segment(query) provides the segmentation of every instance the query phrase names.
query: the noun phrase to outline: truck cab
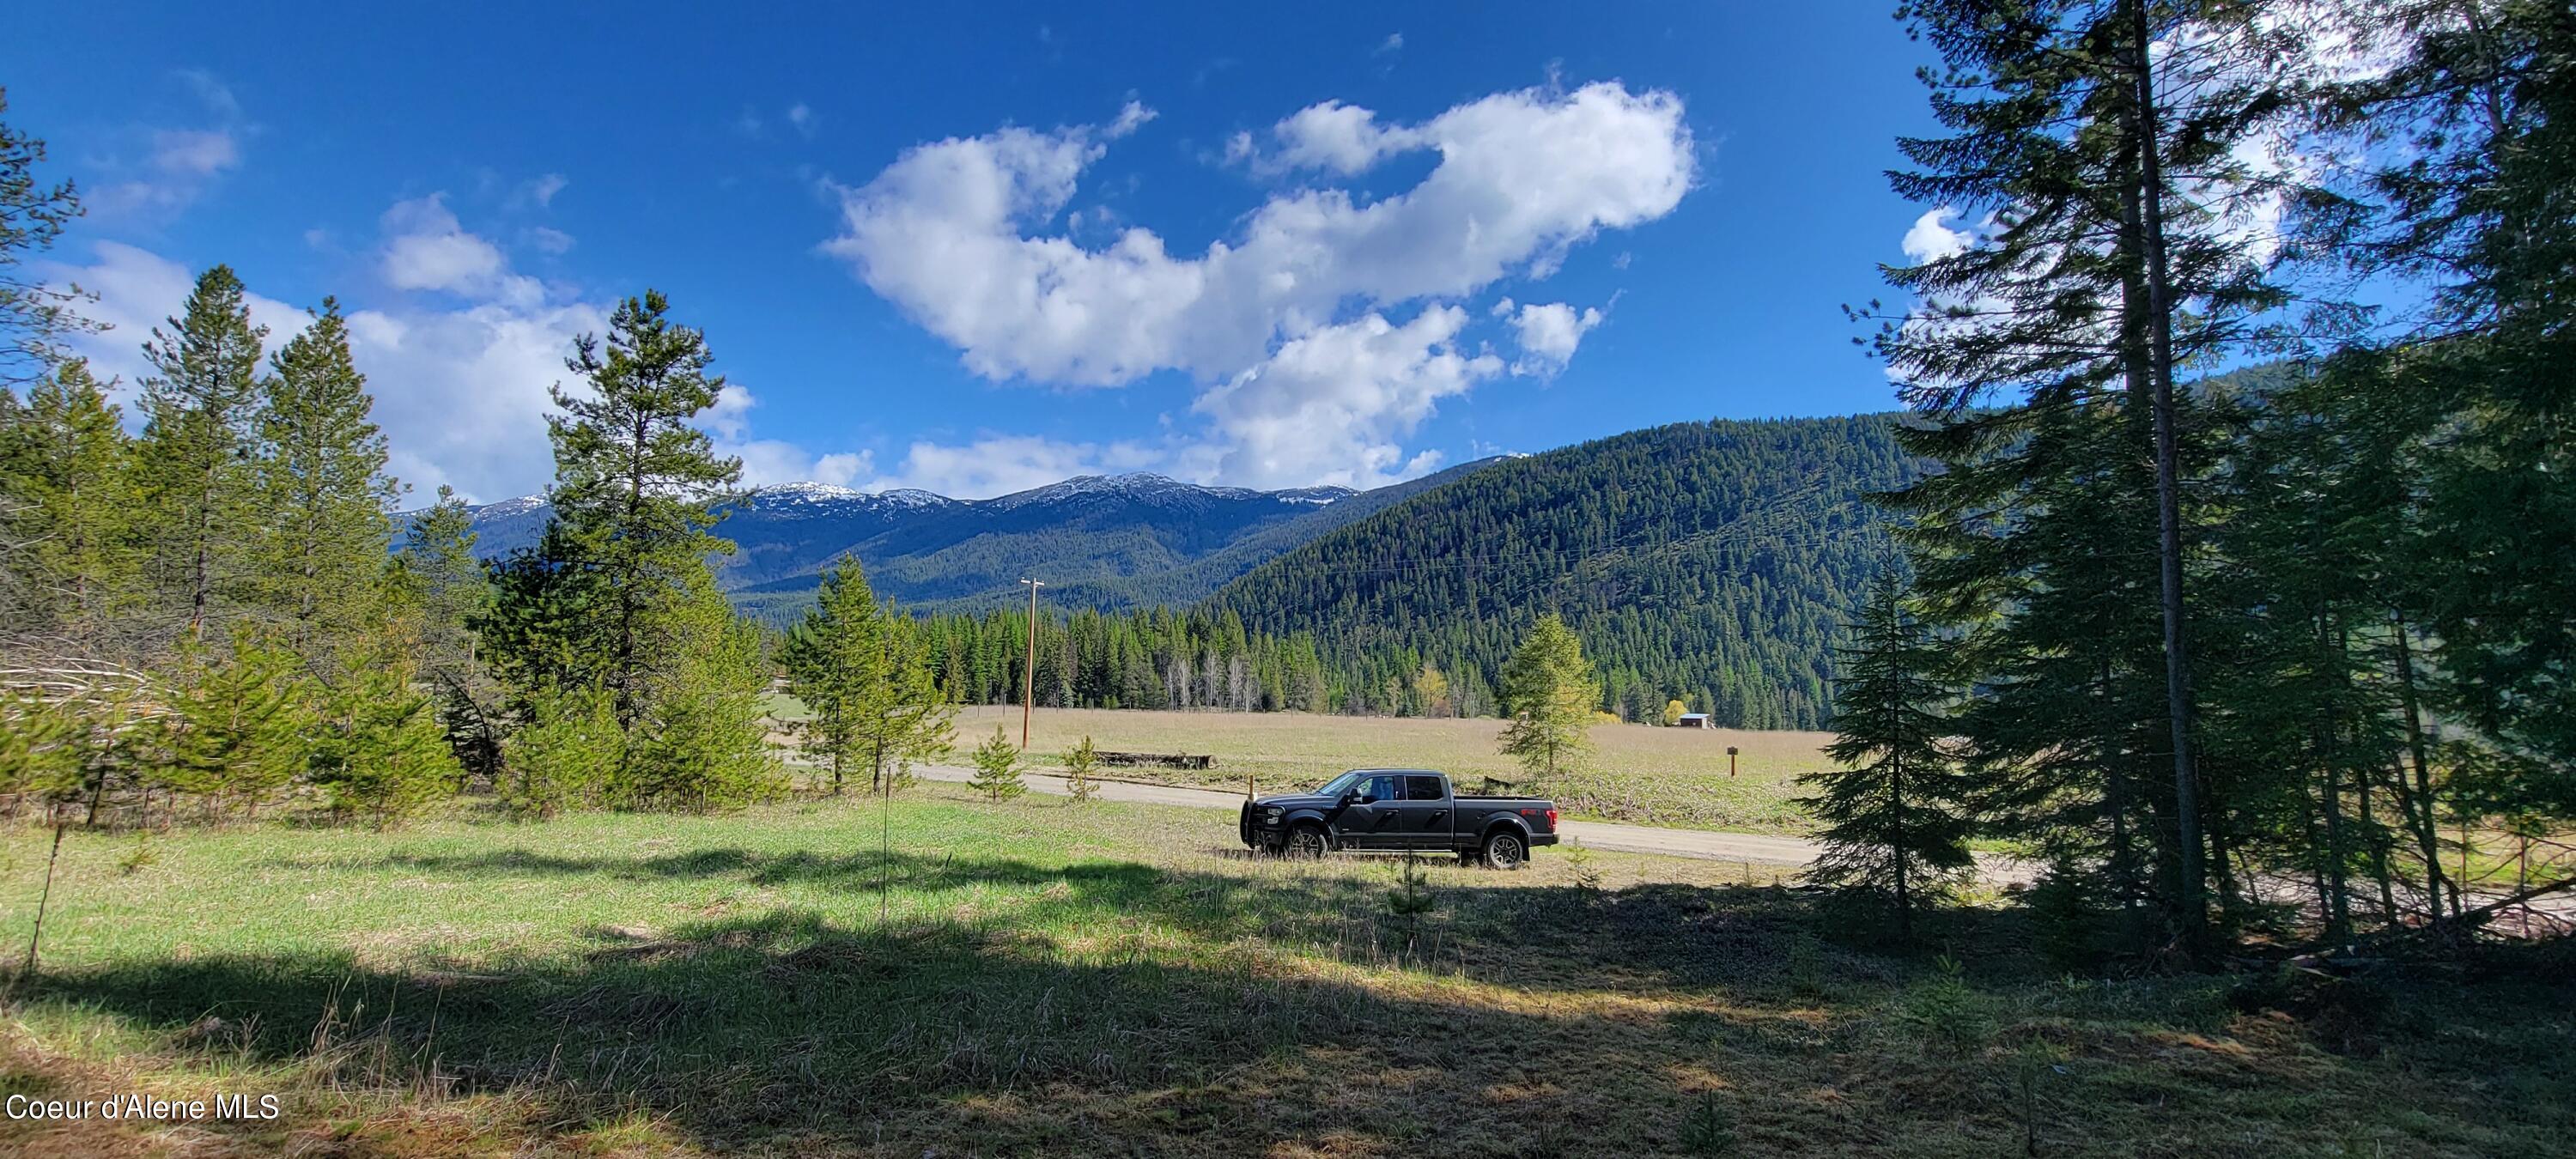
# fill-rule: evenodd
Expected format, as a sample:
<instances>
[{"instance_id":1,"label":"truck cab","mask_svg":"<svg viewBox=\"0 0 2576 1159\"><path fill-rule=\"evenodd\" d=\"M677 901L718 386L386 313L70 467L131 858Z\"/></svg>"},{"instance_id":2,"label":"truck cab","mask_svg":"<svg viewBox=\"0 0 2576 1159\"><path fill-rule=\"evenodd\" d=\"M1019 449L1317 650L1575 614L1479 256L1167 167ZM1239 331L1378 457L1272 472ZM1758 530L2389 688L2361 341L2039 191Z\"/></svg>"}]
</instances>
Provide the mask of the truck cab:
<instances>
[{"instance_id":1,"label":"truck cab","mask_svg":"<svg viewBox=\"0 0 2576 1159\"><path fill-rule=\"evenodd\" d=\"M1450 776L1433 770L1372 768L1348 770L1309 792L1262 797L1244 804L1239 827L1243 842L1257 851L1313 857L1329 851L1455 853L1464 860L1481 859L1500 868L1518 868L1536 846L1557 844L1558 811L1545 799L1457 794Z\"/></svg>"}]
</instances>

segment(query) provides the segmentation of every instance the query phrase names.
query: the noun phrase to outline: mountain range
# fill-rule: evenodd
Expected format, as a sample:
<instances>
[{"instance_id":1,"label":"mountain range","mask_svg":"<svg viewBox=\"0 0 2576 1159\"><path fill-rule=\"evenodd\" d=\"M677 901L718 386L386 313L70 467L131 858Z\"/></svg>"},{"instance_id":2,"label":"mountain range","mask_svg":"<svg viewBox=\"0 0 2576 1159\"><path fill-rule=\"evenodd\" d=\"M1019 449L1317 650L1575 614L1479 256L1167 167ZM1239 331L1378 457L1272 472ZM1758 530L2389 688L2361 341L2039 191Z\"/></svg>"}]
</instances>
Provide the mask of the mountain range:
<instances>
[{"instance_id":1,"label":"mountain range","mask_svg":"<svg viewBox=\"0 0 2576 1159\"><path fill-rule=\"evenodd\" d=\"M1373 491L1321 486L1274 491L1196 485L1149 474L1086 476L996 498L964 501L912 489L874 493L809 483L760 488L729 504L716 531L739 546L718 563L719 582L745 614L782 626L811 604L822 568L847 553L860 559L875 590L919 613L1007 613L1027 597L1020 578L1041 579L1050 611L1192 608L1270 639L1309 638L1345 709L1409 711L1426 667L1446 674L1459 704L1490 712L1501 665L1538 614L1558 611L1574 626L1603 677L1603 704L1632 719L1657 716L1671 697L1735 726L1815 729L1827 722L1837 629L1871 578L1898 559L1889 522L1869 496L1900 487L1924 469L1896 445L1894 415L1681 423L1528 455L1490 458ZM534 496L473 509L486 557L535 543L551 512Z\"/></svg>"},{"instance_id":2,"label":"mountain range","mask_svg":"<svg viewBox=\"0 0 2576 1159\"><path fill-rule=\"evenodd\" d=\"M723 507L716 533L735 542L736 552L717 561L718 583L744 613L775 623L786 623L811 601L822 570L844 554L856 554L876 591L920 612L973 611L1024 598L1023 577L1042 580L1051 605L1107 609L1195 602L1262 562L1354 520L1501 460L1489 458L1411 481L1366 491L1326 486L1269 491L1191 484L1148 473L1082 477L988 499L960 500L920 490L863 491L812 482L760 487ZM470 508L481 556L496 557L535 543L553 513L542 496L531 496Z\"/></svg>"}]
</instances>

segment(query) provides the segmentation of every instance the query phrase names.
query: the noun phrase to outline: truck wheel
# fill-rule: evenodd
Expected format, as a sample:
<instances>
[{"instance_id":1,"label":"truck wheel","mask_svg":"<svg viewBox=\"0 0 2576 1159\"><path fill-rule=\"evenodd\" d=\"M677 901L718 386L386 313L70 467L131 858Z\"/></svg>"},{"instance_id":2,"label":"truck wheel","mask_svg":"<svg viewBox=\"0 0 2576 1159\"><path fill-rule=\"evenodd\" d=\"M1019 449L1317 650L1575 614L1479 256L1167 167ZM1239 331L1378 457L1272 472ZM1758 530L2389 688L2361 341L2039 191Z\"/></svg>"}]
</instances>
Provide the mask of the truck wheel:
<instances>
[{"instance_id":1,"label":"truck wheel","mask_svg":"<svg viewBox=\"0 0 2576 1159\"><path fill-rule=\"evenodd\" d=\"M1318 859L1329 850L1329 841L1325 832L1320 826L1308 823L1299 825L1291 831L1283 846L1284 856L1296 859Z\"/></svg>"},{"instance_id":2,"label":"truck wheel","mask_svg":"<svg viewBox=\"0 0 2576 1159\"><path fill-rule=\"evenodd\" d=\"M1527 860L1527 851L1523 839L1515 833L1508 831L1499 831L1489 836L1483 846L1483 856L1487 865L1498 870L1518 870Z\"/></svg>"}]
</instances>

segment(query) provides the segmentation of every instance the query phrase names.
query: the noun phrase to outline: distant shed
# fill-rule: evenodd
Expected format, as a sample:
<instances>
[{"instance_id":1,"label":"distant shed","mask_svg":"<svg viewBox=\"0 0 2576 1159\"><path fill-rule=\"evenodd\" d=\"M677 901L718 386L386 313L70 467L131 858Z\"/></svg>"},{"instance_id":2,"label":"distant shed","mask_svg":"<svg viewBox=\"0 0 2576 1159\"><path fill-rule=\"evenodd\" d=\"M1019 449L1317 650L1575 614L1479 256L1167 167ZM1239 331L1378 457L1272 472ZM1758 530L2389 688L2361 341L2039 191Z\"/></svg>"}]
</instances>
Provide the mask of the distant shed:
<instances>
[{"instance_id":1,"label":"distant shed","mask_svg":"<svg viewBox=\"0 0 2576 1159\"><path fill-rule=\"evenodd\" d=\"M1705 713L1684 713L1679 716L1675 726L1685 728L1711 729L1715 727L1711 714Z\"/></svg>"}]
</instances>

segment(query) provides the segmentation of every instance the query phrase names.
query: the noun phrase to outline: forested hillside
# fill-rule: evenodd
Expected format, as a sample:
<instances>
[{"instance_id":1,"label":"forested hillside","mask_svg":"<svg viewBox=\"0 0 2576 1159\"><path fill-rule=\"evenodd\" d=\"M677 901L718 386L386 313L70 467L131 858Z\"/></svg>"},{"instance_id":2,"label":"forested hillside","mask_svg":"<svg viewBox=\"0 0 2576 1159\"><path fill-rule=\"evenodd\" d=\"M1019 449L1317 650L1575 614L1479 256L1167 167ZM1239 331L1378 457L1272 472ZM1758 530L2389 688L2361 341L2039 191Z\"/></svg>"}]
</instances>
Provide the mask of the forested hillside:
<instances>
[{"instance_id":1,"label":"forested hillside","mask_svg":"<svg viewBox=\"0 0 2576 1159\"><path fill-rule=\"evenodd\" d=\"M1210 610L1233 613L1255 635L1312 634L1349 710L1424 711L1424 684L1442 691L1454 711L1491 711L1491 685L1510 649L1542 611L1562 612L1602 666L1605 708L1632 719L1653 718L1672 697L1732 725L1812 729L1826 721L1833 635L1870 580L1897 556L1884 516L1865 497L1905 484L1918 470L1896 443L1890 416L1681 424L1631 433L1496 465L1428 491L1266 562L1209 597Z\"/></svg>"}]
</instances>

